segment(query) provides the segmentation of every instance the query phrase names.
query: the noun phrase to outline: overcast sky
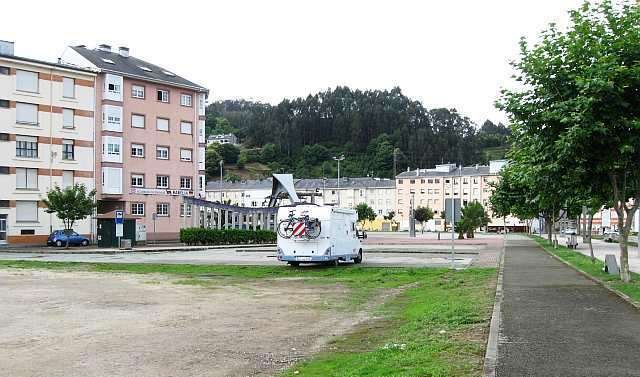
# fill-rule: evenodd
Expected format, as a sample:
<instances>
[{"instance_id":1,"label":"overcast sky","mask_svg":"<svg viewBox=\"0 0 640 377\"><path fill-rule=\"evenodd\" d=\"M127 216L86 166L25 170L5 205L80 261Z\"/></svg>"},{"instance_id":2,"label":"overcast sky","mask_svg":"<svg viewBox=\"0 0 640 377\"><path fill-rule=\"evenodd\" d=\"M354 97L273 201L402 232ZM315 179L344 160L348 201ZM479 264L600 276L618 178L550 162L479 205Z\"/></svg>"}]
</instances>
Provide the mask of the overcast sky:
<instances>
[{"instance_id":1,"label":"overcast sky","mask_svg":"<svg viewBox=\"0 0 640 377\"><path fill-rule=\"evenodd\" d=\"M302 96L339 85L365 89L382 89L400 86L406 95L422 101L427 108L454 107L478 123L487 118L502 122L506 118L492 106L502 86L510 85L512 72L507 62L517 56L519 39L522 35L532 39L550 22L567 23L567 10L579 6L580 0L463 0L383 1L327 0L183 1L34 1L22 0L3 5L4 16L0 25L0 39L16 41L16 55L52 60L58 57L67 45L85 44L91 48L100 43L129 46L132 55L162 66L211 89L210 101L240 97L276 103L284 98Z\"/></svg>"}]
</instances>

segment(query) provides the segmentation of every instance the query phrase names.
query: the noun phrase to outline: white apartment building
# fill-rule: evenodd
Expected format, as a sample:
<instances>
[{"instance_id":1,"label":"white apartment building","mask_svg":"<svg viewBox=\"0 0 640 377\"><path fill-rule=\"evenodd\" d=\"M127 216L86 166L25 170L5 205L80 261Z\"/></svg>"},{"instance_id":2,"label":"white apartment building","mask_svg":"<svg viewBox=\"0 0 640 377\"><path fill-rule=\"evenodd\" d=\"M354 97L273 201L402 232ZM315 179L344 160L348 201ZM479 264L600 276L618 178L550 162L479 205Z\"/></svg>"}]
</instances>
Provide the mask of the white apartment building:
<instances>
[{"instance_id":1,"label":"white apartment building","mask_svg":"<svg viewBox=\"0 0 640 377\"><path fill-rule=\"evenodd\" d=\"M375 213L381 216L386 215L391 211L395 211L395 182L390 179L385 179L365 177L359 178L345 178L340 179L340 185L336 179L302 179L295 181L295 187L302 200L319 204L329 204L352 208L361 203L366 203L374 209ZM272 188L272 179L250 180L233 182L210 180L207 185L206 198L210 201L217 201L245 207L262 207L268 204Z\"/></svg>"},{"instance_id":2,"label":"white apartment building","mask_svg":"<svg viewBox=\"0 0 640 377\"><path fill-rule=\"evenodd\" d=\"M62 229L62 223L55 215L46 213L42 200L46 195L47 191L56 185L64 187L78 183L84 184L91 191L94 187L94 138L95 86L96 74L90 70L15 56L13 52L13 43L0 40L0 243L23 244L44 243L52 230ZM77 232L92 237L91 219L75 223L74 228Z\"/></svg>"},{"instance_id":3,"label":"white apartment building","mask_svg":"<svg viewBox=\"0 0 640 377\"><path fill-rule=\"evenodd\" d=\"M491 184L499 179L499 173L502 167L506 164L506 160L496 160L487 165L478 165L467 167L459 167L454 164L443 164L431 169L417 169L401 173L396 178L396 211L400 224L400 229L408 229L411 203L412 197L415 201L414 208L427 206L434 211L434 219L425 224L425 229L432 230L444 230L444 222L441 218L442 211L445 210L445 200L451 198L460 199L462 207L473 201L481 203L490 214L490 205L489 200L493 191ZM514 227L525 225L517 218L507 217L507 225ZM504 226L504 222L502 218L491 218L490 227Z\"/></svg>"},{"instance_id":4,"label":"white apartment building","mask_svg":"<svg viewBox=\"0 0 640 377\"><path fill-rule=\"evenodd\" d=\"M378 216L383 216L395 210L396 193L394 180L388 179L368 177L357 177L355 178L345 177L340 179L339 185L337 179L304 179L300 180L295 183L296 191L304 193L315 193L321 195L314 197L314 202L320 204L331 204L349 208L354 208L361 203L365 203L372 207ZM311 201L311 197L303 197L303 200Z\"/></svg>"}]
</instances>

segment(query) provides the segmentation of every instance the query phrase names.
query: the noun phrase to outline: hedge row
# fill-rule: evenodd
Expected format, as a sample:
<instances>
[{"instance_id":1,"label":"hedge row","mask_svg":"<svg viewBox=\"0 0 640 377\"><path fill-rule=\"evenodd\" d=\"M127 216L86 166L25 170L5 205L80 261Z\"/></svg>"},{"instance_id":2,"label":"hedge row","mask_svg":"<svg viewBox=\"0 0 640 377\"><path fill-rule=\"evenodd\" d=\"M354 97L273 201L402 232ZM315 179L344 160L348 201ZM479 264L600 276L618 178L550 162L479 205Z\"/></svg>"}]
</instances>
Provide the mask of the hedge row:
<instances>
[{"instance_id":1,"label":"hedge row","mask_svg":"<svg viewBox=\"0 0 640 377\"><path fill-rule=\"evenodd\" d=\"M277 238L276 233L271 231L261 230L223 229L193 228L185 228L180 230L180 241L189 245L198 245L196 244L207 245L236 244L250 244L275 243Z\"/></svg>"}]
</instances>

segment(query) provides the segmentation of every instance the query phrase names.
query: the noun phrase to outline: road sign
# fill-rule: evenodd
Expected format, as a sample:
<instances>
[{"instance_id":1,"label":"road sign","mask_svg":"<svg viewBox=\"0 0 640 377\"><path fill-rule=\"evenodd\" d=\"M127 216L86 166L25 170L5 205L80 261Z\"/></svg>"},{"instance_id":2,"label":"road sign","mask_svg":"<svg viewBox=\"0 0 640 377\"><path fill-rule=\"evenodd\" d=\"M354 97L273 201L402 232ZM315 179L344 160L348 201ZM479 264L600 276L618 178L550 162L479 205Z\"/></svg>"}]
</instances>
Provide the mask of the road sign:
<instances>
[{"instance_id":1,"label":"road sign","mask_svg":"<svg viewBox=\"0 0 640 377\"><path fill-rule=\"evenodd\" d=\"M121 223L116 223L116 237L123 237L123 224Z\"/></svg>"},{"instance_id":2,"label":"road sign","mask_svg":"<svg viewBox=\"0 0 640 377\"><path fill-rule=\"evenodd\" d=\"M124 211L120 210L116 210L115 213L115 223L118 224L123 224L124 222Z\"/></svg>"}]
</instances>

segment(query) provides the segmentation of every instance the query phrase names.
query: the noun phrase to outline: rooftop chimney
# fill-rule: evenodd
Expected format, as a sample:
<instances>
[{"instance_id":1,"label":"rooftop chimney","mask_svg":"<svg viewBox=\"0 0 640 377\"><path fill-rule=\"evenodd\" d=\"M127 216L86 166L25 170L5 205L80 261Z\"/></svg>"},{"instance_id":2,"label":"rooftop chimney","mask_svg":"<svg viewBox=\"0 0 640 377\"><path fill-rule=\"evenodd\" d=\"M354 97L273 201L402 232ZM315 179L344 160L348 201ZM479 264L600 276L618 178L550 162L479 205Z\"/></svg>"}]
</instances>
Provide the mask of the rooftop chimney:
<instances>
[{"instance_id":1,"label":"rooftop chimney","mask_svg":"<svg viewBox=\"0 0 640 377\"><path fill-rule=\"evenodd\" d=\"M14 42L8 41L0 40L0 54L13 56L14 54Z\"/></svg>"},{"instance_id":2,"label":"rooftop chimney","mask_svg":"<svg viewBox=\"0 0 640 377\"><path fill-rule=\"evenodd\" d=\"M119 48L119 52L120 56L125 57L129 57L129 48L124 46L120 46Z\"/></svg>"},{"instance_id":3,"label":"rooftop chimney","mask_svg":"<svg viewBox=\"0 0 640 377\"><path fill-rule=\"evenodd\" d=\"M101 44L98 46L98 50L101 51L107 52L111 52L111 46L107 44Z\"/></svg>"}]
</instances>

